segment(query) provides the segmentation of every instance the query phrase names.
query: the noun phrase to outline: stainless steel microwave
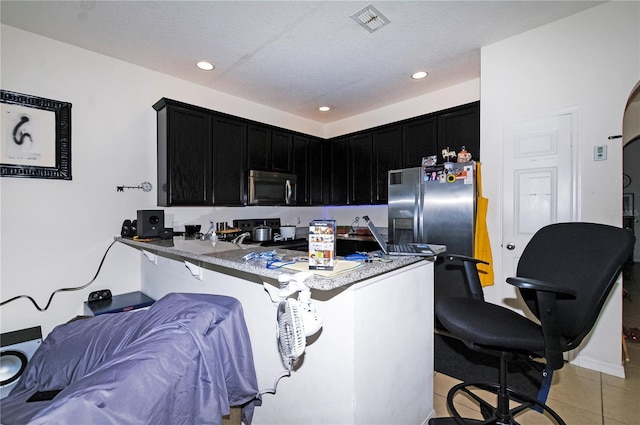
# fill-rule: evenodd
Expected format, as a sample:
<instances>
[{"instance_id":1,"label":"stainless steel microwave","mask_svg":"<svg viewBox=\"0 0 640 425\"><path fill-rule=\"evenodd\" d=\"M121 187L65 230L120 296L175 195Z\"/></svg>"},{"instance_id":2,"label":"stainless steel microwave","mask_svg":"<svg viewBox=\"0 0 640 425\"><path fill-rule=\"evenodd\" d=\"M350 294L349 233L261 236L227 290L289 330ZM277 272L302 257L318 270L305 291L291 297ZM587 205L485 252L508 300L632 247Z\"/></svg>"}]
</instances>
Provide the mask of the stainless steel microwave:
<instances>
[{"instance_id":1,"label":"stainless steel microwave","mask_svg":"<svg viewBox=\"0 0 640 425\"><path fill-rule=\"evenodd\" d=\"M248 190L249 194L248 201L248 205L296 205L296 189L297 179L296 175L283 173L254 170L249 170L248 175Z\"/></svg>"}]
</instances>

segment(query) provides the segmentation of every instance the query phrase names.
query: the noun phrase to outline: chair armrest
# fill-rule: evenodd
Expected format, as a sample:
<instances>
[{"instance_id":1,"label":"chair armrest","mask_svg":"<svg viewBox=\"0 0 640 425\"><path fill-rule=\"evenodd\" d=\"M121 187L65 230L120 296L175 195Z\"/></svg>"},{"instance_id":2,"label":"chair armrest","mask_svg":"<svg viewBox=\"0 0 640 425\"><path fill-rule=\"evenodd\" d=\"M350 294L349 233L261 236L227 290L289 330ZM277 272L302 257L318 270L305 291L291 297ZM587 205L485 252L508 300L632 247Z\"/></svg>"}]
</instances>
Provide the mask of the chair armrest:
<instances>
[{"instance_id":1,"label":"chair armrest","mask_svg":"<svg viewBox=\"0 0 640 425\"><path fill-rule=\"evenodd\" d=\"M507 283L511 284L521 289L530 290L535 291L538 311L537 315L540 322L545 343L545 355L547 367L552 370L560 369L564 364L562 339L557 318L557 302L558 298L569 297L575 297L577 293L573 289L554 286L547 282L535 279L520 277L511 277L506 279Z\"/></svg>"},{"instance_id":2,"label":"chair armrest","mask_svg":"<svg viewBox=\"0 0 640 425\"><path fill-rule=\"evenodd\" d=\"M510 277L506 279L507 284L508 283L522 289L529 289L539 291L549 292L566 295L573 297L577 296L577 291L570 288L565 288L551 285L547 282L535 279L522 277Z\"/></svg>"},{"instance_id":3,"label":"chair armrest","mask_svg":"<svg viewBox=\"0 0 640 425\"><path fill-rule=\"evenodd\" d=\"M465 262L471 262L475 264L481 263L487 265L491 263L475 258L467 256L455 254L446 254L447 259L451 261L455 260L459 260Z\"/></svg>"},{"instance_id":4,"label":"chair armrest","mask_svg":"<svg viewBox=\"0 0 640 425\"><path fill-rule=\"evenodd\" d=\"M486 264L490 264L482 260L467 256L455 254L447 254L446 257L448 261L461 261L463 264L468 287L472 298L484 301L484 295L477 268L477 264L481 263Z\"/></svg>"}]
</instances>

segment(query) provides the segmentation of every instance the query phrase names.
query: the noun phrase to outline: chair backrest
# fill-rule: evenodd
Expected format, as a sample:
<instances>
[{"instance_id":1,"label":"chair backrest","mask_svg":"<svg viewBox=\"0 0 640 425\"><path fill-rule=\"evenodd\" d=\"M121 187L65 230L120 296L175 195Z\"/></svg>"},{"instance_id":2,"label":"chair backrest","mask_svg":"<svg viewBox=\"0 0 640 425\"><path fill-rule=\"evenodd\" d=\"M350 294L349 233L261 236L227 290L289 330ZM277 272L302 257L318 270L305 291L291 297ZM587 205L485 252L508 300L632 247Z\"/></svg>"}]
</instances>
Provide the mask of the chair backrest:
<instances>
[{"instance_id":1,"label":"chair backrest","mask_svg":"<svg viewBox=\"0 0 640 425\"><path fill-rule=\"evenodd\" d=\"M548 225L539 230L528 243L518 263L517 275L546 281L558 286L577 290L577 296L558 299L557 315L560 333L566 341L565 351L576 348L592 328L609 293L614 285L623 265L632 252L635 238L629 231L616 227L601 224L573 222ZM535 295L532 290L520 290L521 295L533 313L539 318L535 300Z\"/></svg>"}]
</instances>

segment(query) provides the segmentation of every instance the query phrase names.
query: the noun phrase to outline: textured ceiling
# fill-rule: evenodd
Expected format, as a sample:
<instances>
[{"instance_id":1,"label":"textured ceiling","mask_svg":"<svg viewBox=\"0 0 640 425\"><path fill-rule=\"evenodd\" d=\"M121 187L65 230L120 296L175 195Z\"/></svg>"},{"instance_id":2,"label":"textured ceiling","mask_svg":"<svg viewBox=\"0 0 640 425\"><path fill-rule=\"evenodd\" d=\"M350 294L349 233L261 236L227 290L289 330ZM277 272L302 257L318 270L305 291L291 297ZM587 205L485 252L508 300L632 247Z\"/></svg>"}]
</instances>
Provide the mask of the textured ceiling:
<instances>
[{"instance_id":1,"label":"textured ceiling","mask_svg":"<svg viewBox=\"0 0 640 425\"><path fill-rule=\"evenodd\" d=\"M113 57L319 122L331 122L477 78L480 73L480 48L602 3L589 1L385 1L374 2L348 1L125 1L3 1L0 12L2 23ZM350 16L370 3L390 20L390 24L372 34L359 26ZM196 69L194 63L202 59L210 60L217 68L207 73ZM431 75L423 81L412 80L409 75L418 70L426 70ZM316 108L325 103L335 108L329 113L319 113Z\"/></svg>"}]
</instances>

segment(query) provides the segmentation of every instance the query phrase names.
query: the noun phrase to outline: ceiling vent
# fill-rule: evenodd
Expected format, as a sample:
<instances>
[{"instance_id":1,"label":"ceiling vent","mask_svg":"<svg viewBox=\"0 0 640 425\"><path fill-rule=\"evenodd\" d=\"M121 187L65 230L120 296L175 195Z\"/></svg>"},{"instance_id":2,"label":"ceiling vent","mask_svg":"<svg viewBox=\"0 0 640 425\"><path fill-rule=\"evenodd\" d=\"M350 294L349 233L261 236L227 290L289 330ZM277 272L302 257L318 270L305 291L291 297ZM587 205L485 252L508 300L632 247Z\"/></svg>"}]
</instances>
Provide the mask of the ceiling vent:
<instances>
[{"instance_id":1,"label":"ceiling vent","mask_svg":"<svg viewBox=\"0 0 640 425\"><path fill-rule=\"evenodd\" d=\"M376 9L371 5L369 5L357 12L350 17L371 33L381 28L389 23L390 21Z\"/></svg>"}]
</instances>

